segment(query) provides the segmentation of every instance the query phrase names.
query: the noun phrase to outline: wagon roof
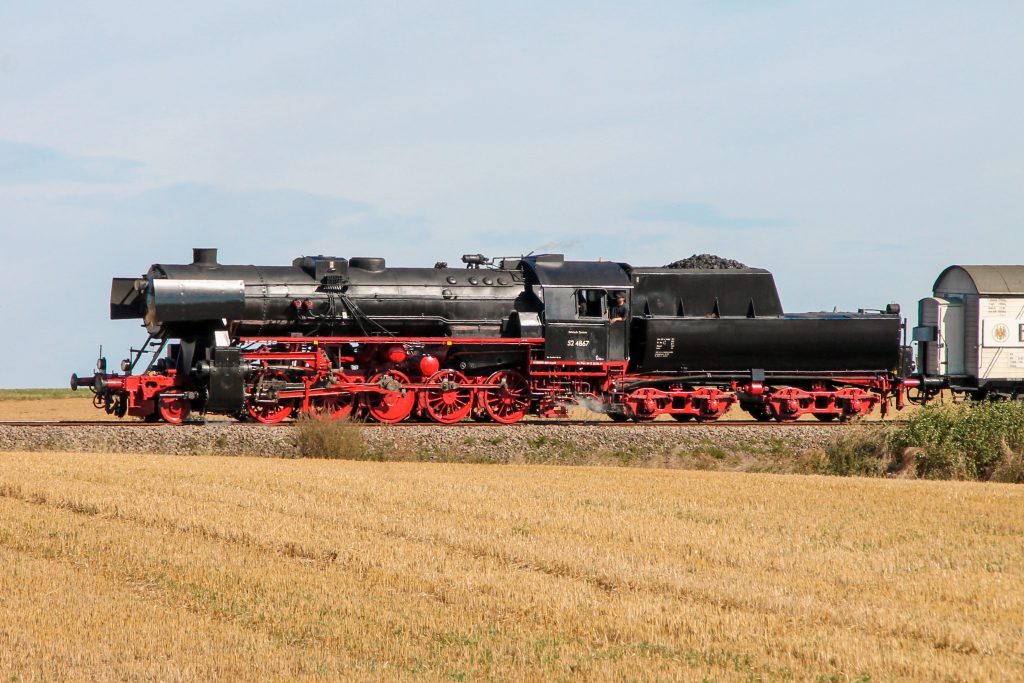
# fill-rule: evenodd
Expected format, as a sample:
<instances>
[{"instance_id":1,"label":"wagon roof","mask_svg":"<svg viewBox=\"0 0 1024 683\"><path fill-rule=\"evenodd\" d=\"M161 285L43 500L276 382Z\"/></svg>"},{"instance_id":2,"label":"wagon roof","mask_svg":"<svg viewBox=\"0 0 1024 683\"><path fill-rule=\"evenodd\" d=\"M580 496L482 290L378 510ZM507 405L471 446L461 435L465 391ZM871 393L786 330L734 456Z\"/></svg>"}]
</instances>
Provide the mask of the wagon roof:
<instances>
[{"instance_id":1,"label":"wagon roof","mask_svg":"<svg viewBox=\"0 0 1024 683\"><path fill-rule=\"evenodd\" d=\"M953 265L945 269L938 277L933 288L936 292L945 291L944 280L955 281L960 272L967 275L978 294L1001 294L1024 295L1024 265Z\"/></svg>"}]
</instances>

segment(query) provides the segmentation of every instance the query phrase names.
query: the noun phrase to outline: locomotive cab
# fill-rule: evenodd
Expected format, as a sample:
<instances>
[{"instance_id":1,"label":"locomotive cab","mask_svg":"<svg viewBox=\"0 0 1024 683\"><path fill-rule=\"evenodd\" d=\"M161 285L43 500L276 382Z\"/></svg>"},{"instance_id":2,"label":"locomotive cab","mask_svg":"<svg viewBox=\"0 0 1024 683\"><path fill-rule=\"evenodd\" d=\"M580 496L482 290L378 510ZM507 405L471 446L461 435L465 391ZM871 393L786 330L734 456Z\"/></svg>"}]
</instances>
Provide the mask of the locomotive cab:
<instances>
[{"instance_id":1,"label":"locomotive cab","mask_svg":"<svg viewBox=\"0 0 1024 683\"><path fill-rule=\"evenodd\" d=\"M627 360L629 325L628 307L632 286L628 276L620 264L608 262L585 262L565 261L561 254L531 256L523 261L528 283L533 287L544 304L544 319L545 359L553 360L603 362ZM612 299L618 292L625 295L627 312L623 319L612 322L610 314L613 306Z\"/></svg>"}]
</instances>

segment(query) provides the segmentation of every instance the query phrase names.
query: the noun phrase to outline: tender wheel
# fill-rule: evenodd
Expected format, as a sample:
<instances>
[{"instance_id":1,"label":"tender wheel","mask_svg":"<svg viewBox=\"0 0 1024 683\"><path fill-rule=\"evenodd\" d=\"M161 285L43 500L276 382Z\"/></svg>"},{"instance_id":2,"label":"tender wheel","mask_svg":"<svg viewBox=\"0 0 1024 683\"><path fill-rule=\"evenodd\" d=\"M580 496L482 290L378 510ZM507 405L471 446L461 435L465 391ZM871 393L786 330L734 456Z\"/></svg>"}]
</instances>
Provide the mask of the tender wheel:
<instances>
[{"instance_id":1,"label":"tender wheel","mask_svg":"<svg viewBox=\"0 0 1024 683\"><path fill-rule=\"evenodd\" d=\"M500 371L491 375L485 383L489 386L499 386L501 389L484 392L484 405L487 415L496 422L508 424L521 420L526 414L529 408L531 395L529 382L517 371Z\"/></svg>"},{"instance_id":2,"label":"tender wheel","mask_svg":"<svg viewBox=\"0 0 1024 683\"><path fill-rule=\"evenodd\" d=\"M798 420L801 416L808 412L813 403L813 398L804 390L794 387L784 387L773 392L769 398L772 405L772 412L775 419L780 422L790 422Z\"/></svg>"},{"instance_id":3,"label":"tender wheel","mask_svg":"<svg viewBox=\"0 0 1024 683\"><path fill-rule=\"evenodd\" d=\"M675 414L675 413L670 416L675 420L679 422L686 422L691 421L695 416L691 414Z\"/></svg>"},{"instance_id":4,"label":"tender wheel","mask_svg":"<svg viewBox=\"0 0 1024 683\"><path fill-rule=\"evenodd\" d=\"M161 418L166 422L172 424L182 424L191 412L191 406L187 400L180 398L160 398L158 401L158 411Z\"/></svg>"},{"instance_id":5,"label":"tender wheel","mask_svg":"<svg viewBox=\"0 0 1024 683\"><path fill-rule=\"evenodd\" d=\"M655 420L666 406L670 404L670 399L665 393L651 388L641 388L629 394L626 401L628 407L626 411L632 419L638 422L647 422Z\"/></svg>"},{"instance_id":6,"label":"tender wheel","mask_svg":"<svg viewBox=\"0 0 1024 683\"><path fill-rule=\"evenodd\" d=\"M822 422L831 422L837 419L839 416L835 414L821 414L817 413L813 415L816 419Z\"/></svg>"},{"instance_id":7,"label":"tender wheel","mask_svg":"<svg viewBox=\"0 0 1024 683\"><path fill-rule=\"evenodd\" d=\"M607 415L612 421L621 423L629 421L629 417L626 413L619 410L609 409Z\"/></svg>"},{"instance_id":8,"label":"tender wheel","mask_svg":"<svg viewBox=\"0 0 1024 683\"><path fill-rule=\"evenodd\" d=\"M399 371L389 371L374 376L370 381L371 384L377 384L384 390L380 393L374 392L368 394L366 400L369 413L374 420L384 423L397 423L409 417L416 403L416 392L405 387L409 382L408 377Z\"/></svg>"},{"instance_id":9,"label":"tender wheel","mask_svg":"<svg viewBox=\"0 0 1024 683\"><path fill-rule=\"evenodd\" d=\"M431 386L424 390L424 410L431 419L439 423L450 424L456 423L468 417L472 411L474 394L471 382L462 374L453 370L441 370L429 378L426 382Z\"/></svg>"}]
</instances>

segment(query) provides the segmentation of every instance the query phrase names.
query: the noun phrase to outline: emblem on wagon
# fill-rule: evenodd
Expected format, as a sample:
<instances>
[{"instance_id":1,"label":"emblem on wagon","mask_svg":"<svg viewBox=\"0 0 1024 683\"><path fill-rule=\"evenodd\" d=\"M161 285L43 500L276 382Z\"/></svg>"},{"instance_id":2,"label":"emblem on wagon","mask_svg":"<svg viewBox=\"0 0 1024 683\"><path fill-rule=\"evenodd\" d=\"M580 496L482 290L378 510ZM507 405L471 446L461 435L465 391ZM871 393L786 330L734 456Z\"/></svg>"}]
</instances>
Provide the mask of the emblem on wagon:
<instances>
[{"instance_id":1,"label":"emblem on wagon","mask_svg":"<svg viewBox=\"0 0 1024 683\"><path fill-rule=\"evenodd\" d=\"M1007 325L1003 323L998 323L993 329L993 337L995 341L1001 343L1006 341L1009 335L1009 331Z\"/></svg>"}]
</instances>

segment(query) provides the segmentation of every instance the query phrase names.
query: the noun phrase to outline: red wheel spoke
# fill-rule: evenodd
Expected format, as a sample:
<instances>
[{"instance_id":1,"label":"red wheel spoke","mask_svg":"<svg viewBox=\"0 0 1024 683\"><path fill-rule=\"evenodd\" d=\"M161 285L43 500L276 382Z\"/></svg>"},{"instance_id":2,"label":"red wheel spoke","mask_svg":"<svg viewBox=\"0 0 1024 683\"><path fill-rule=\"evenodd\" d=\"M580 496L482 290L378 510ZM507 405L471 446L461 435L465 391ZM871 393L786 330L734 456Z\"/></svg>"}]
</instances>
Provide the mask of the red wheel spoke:
<instances>
[{"instance_id":1,"label":"red wheel spoke","mask_svg":"<svg viewBox=\"0 0 1024 683\"><path fill-rule=\"evenodd\" d=\"M345 419L350 417L353 413L357 402L355 394L349 393L345 394L321 395L310 396L308 414L324 419ZM343 375L334 375L335 380L327 387L332 389L340 385L353 381Z\"/></svg>"},{"instance_id":2,"label":"red wheel spoke","mask_svg":"<svg viewBox=\"0 0 1024 683\"><path fill-rule=\"evenodd\" d=\"M441 370L430 377L427 382L431 387L425 390L424 397L424 410L430 418L437 422L448 424L459 422L469 416L473 406L474 392L471 382L462 374L453 370Z\"/></svg>"},{"instance_id":3,"label":"red wheel spoke","mask_svg":"<svg viewBox=\"0 0 1024 683\"><path fill-rule=\"evenodd\" d=\"M264 372L257 380L252 390L247 411L252 418L259 422L267 424L277 424L292 415L295 407L289 402L283 403L276 401L277 393L270 393L271 401L263 400L257 401L257 395L263 392L262 386L266 382L270 382L283 384L288 381L287 373L277 370Z\"/></svg>"},{"instance_id":4,"label":"red wheel spoke","mask_svg":"<svg viewBox=\"0 0 1024 683\"><path fill-rule=\"evenodd\" d=\"M275 424L281 422L292 414L293 410L293 406L289 405L276 404L274 405L260 405L250 406L248 410L250 416L261 423L270 424Z\"/></svg>"},{"instance_id":5,"label":"red wheel spoke","mask_svg":"<svg viewBox=\"0 0 1024 683\"><path fill-rule=\"evenodd\" d=\"M399 371L390 371L373 376L369 383L379 385L381 391L367 392L366 401L370 416L378 422L387 423L397 423L409 417L416 403L416 391L405 387L409 382L408 377Z\"/></svg>"},{"instance_id":6,"label":"red wheel spoke","mask_svg":"<svg viewBox=\"0 0 1024 683\"><path fill-rule=\"evenodd\" d=\"M525 416L529 408L531 395L529 383L521 374L515 371L499 371L490 376L486 382L487 386L495 386L500 388L487 391L484 396L484 406L487 413L494 421L506 424L517 422Z\"/></svg>"}]
</instances>

